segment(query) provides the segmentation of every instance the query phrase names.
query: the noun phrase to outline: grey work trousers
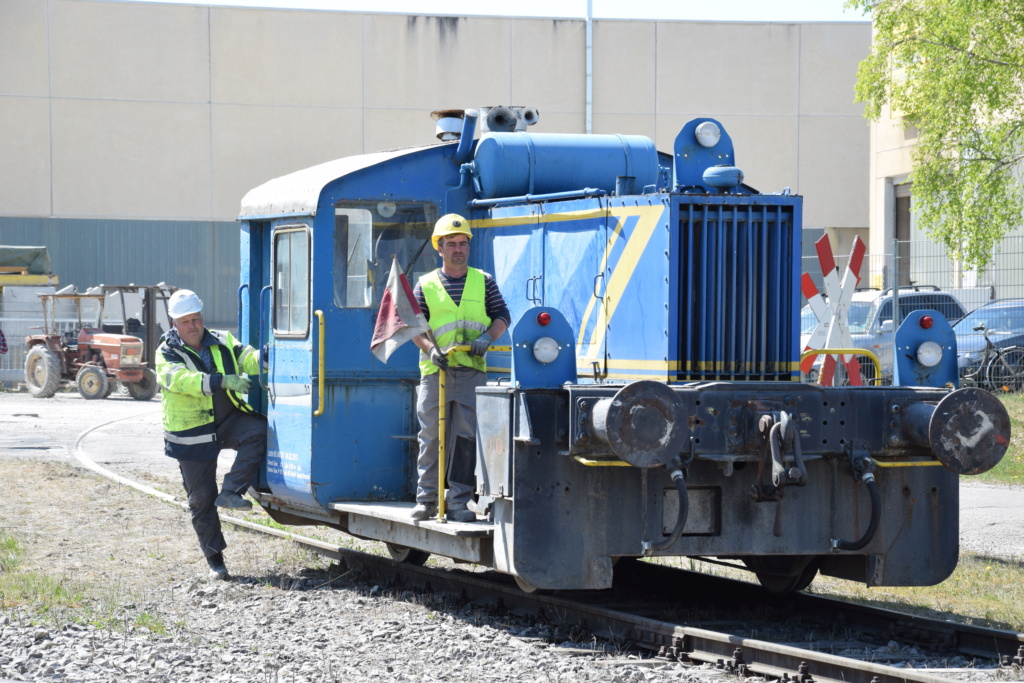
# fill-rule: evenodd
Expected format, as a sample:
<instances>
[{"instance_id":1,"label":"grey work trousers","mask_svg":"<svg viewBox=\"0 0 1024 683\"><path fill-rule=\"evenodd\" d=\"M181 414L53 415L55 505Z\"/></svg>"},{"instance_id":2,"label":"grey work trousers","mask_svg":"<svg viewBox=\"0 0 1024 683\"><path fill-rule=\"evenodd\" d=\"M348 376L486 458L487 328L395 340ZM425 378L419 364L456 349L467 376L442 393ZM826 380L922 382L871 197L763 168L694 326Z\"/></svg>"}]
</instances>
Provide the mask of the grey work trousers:
<instances>
[{"instance_id":1,"label":"grey work trousers","mask_svg":"<svg viewBox=\"0 0 1024 683\"><path fill-rule=\"evenodd\" d=\"M476 442L475 389L486 384L486 373L464 367L452 367L446 373L446 478L448 485L447 504L450 509L465 508L472 497L475 487L475 446ZM418 457L417 461L418 481L416 499L417 503L434 504L438 501L439 404L439 372L422 377L418 388L417 409L420 424Z\"/></svg>"},{"instance_id":2,"label":"grey work trousers","mask_svg":"<svg viewBox=\"0 0 1024 683\"><path fill-rule=\"evenodd\" d=\"M224 478L222 491L243 494L254 483L260 465L266 453L266 422L259 417L233 410L217 429L217 439L221 449L235 449L236 454L233 464ZM207 460L179 460L179 466L191 513L191 520L204 556L208 558L223 551L226 547L215 503L218 492L216 477L217 471L217 459Z\"/></svg>"}]
</instances>

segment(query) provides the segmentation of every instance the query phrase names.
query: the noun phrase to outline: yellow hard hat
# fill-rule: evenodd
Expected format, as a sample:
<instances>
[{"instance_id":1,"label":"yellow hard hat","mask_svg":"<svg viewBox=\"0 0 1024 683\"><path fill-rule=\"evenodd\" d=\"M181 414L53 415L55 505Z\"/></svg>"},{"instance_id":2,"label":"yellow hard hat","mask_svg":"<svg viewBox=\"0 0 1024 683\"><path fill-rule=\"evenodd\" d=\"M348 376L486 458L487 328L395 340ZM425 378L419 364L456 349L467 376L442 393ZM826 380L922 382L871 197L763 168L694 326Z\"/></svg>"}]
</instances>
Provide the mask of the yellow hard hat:
<instances>
[{"instance_id":1,"label":"yellow hard hat","mask_svg":"<svg viewBox=\"0 0 1024 683\"><path fill-rule=\"evenodd\" d=\"M458 214L450 213L439 218L435 225L432 237L432 245L436 251L439 247L439 240L443 237L454 234L464 234L471 239L472 235L469 223L465 218Z\"/></svg>"}]
</instances>

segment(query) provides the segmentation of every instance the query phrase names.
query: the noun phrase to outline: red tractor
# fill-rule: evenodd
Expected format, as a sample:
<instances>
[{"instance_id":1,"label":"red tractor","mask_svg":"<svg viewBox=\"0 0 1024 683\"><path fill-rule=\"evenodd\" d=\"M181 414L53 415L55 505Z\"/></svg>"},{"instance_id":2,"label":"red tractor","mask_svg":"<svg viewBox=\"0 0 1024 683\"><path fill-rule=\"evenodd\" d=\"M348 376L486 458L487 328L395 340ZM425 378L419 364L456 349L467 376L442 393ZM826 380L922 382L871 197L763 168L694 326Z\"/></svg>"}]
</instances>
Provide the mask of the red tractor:
<instances>
[{"instance_id":1,"label":"red tractor","mask_svg":"<svg viewBox=\"0 0 1024 683\"><path fill-rule=\"evenodd\" d=\"M133 399L146 401L154 398L158 388L154 371L145 363L144 344L138 337L106 332L100 327L105 297L103 293L91 294L39 294L43 307L43 334L26 336L27 352L25 370L26 383L31 394L38 398L51 398L63 383L75 382L82 397L89 400L107 397L119 382L126 386ZM91 325L83 325L83 304L92 309L95 301L95 317ZM68 307L77 315L77 326L69 322ZM64 312L64 321L58 323L58 314Z\"/></svg>"}]
</instances>

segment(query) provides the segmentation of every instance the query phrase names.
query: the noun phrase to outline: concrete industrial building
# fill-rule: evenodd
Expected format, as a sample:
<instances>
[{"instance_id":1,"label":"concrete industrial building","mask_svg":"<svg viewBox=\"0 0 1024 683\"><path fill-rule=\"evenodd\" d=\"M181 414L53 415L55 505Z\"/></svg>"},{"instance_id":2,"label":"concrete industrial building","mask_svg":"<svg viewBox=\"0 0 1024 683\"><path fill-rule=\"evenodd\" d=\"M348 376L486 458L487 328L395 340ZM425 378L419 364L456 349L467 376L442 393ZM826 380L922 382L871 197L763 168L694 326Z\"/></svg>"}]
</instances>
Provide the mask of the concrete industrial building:
<instances>
[{"instance_id":1,"label":"concrete industrial building","mask_svg":"<svg viewBox=\"0 0 1024 683\"><path fill-rule=\"evenodd\" d=\"M853 234L866 235L869 212L869 129L852 97L857 65L870 45L870 23L730 23L602 20L568 19L457 17L233 8L88 0L3 0L0 13L0 244L46 245L62 284L170 283L204 292L213 325L234 326L238 269L236 212L244 192L272 177L342 156L435 142L431 110L505 104L535 106L541 113L535 132L591 132L647 135L666 151L685 122L698 115L719 118L732 136L747 183L767 193L790 188L805 197L804 226L832 232L838 253L845 253ZM588 33L592 34L592 70L587 74Z\"/></svg>"}]
</instances>

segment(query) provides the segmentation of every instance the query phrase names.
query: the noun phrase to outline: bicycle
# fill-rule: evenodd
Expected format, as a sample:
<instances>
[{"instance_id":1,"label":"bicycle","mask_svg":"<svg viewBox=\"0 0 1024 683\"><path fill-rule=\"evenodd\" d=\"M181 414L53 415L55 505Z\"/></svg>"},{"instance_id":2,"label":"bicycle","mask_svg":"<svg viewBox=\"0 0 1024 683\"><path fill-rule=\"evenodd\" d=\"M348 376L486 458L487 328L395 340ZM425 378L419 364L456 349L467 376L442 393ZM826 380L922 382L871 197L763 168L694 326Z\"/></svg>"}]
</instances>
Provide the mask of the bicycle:
<instances>
[{"instance_id":1,"label":"bicycle","mask_svg":"<svg viewBox=\"0 0 1024 683\"><path fill-rule=\"evenodd\" d=\"M1017 392L1024 389L1024 347L1016 346L1001 348L992 343L988 336L990 331L983 323L972 329L982 332L985 339L985 345L981 359L970 366L961 370L961 386L977 386L995 392Z\"/></svg>"}]
</instances>

